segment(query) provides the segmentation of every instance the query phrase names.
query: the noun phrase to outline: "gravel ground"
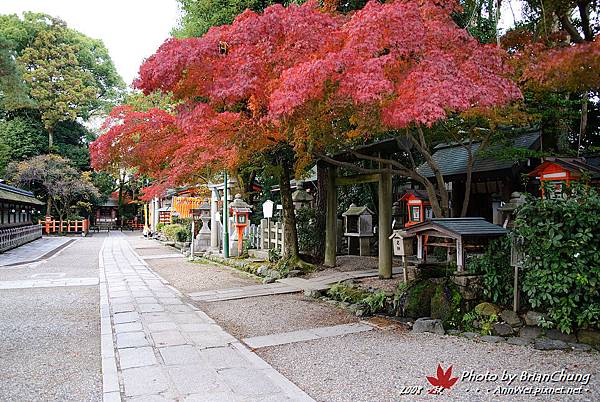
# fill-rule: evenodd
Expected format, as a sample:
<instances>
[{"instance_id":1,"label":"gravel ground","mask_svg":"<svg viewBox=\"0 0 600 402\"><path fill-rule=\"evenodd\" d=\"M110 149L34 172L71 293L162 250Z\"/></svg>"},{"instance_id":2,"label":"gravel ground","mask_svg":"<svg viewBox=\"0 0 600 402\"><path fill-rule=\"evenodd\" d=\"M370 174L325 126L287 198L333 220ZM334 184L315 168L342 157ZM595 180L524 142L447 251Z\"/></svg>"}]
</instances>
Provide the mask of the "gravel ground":
<instances>
[{"instance_id":1,"label":"gravel ground","mask_svg":"<svg viewBox=\"0 0 600 402\"><path fill-rule=\"evenodd\" d=\"M288 294L241 299L215 303L195 302L197 306L215 320L224 328L233 335L240 338L265 335L311 328L357 322L357 318L338 308L333 307L327 304L310 300L299 294Z\"/></svg>"},{"instance_id":2,"label":"gravel ground","mask_svg":"<svg viewBox=\"0 0 600 402\"><path fill-rule=\"evenodd\" d=\"M30 401L67 400L82 401L101 400L102 392L100 341L99 291L97 286L82 287L66 287L0 290L0 401ZM0 281L27 279L37 279L31 275L47 273L63 273L65 278L98 276L98 253L106 235L97 235L87 238L80 238L59 253L43 262L16 267L0 269Z\"/></svg>"},{"instance_id":3,"label":"gravel ground","mask_svg":"<svg viewBox=\"0 0 600 402\"><path fill-rule=\"evenodd\" d=\"M438 363L445 369L452 364L454 376L460 377L464 371L474 370L475 374L484 374L488 371L501 377L503 370L520 376L524 370L545 374L564 369L571 373L592 374L588 385L583 385L584 393L579 399L573 396L504 396L487 394L488 389L492 391L499 385L507 385L499 380L495 382L471 382L459 380L447 395L437 396L436 400L488 401L495 400L517 401L522 400L581 400L600 401L600 355L596 352L544 352L528 347L478 342L457 337L428 334L414 334L402 330L384 331L375 331L259 349L257 353L285 376L293 381L318 401L364 401L431 400L432 395L426 395L431 388L425 376L435 376ZM517 380L510 386L557 387L581 387L579 383L557 383L523 382ZM401 386L423 386L421 396L401 395Z\"/></svg>"},{"instance_id":4,"label":"gravel ground","mask_svg":"<svg viewBox=\"0 0 600 402\"><path fill-rule=\"evenodd\" d=\"M96 235L85 238L78 238L73 242L56 254L45 260L32 263L9 267L0 267L0 280L6 281L11 280L36 279L32 275L47 273L63 273L65 278L86 277L98 277L98 254L104 240L105 234Z\"/></svg>"},{"instance_id":5,"label":"gravel ground","mask_svg":"<svg viewBox=\"0 0 600 402\"><path fill-rule=\"evenodd\" d=\"M86 401L101 400L102 387L100 349L99 306L99 296L98 287L92 287L4 290L0 292L0 352L1 359L0 370L0 401L37 401L60 400Z\"/></svg>"}]
</instances>

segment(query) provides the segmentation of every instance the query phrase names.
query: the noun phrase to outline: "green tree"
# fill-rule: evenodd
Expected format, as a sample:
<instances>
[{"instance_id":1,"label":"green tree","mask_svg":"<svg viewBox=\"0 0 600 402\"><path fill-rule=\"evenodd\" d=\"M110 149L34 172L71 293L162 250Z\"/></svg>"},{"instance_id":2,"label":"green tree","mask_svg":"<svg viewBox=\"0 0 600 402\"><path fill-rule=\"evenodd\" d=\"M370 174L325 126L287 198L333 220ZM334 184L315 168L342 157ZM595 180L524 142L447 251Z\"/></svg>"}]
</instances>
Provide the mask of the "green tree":
<instances>
[{"instance_id":1,"label":"green tree","mask_svg":"<svg viewBox=\"0 0 600 402\"><path fill-rule=\"evenodd\" d=\"M6 170L9 181L19 186L29 189L39 195L47 197L47 216L55 211L62 221L79 201L88 201L97 200L100 196L98 189L92 184L90 173L82 173L71 165L68 160L57 155L39 155L24 161L11 163Z\"/></svg>"},{"instance_id":2,"label":"green tree","mask_svg":"<svg viewBox=\"0 0 600 402\"><path fill-rule=\"evenodd\" d=\"M69 44L66 40L66 27L56 20L50 28L39 32L36 36L31 47L26 48L19 57L18 61L22 69L23 78L30 87L30 95L34 99L41 114L41 118L48 133L48 144L50 150L54 146L53 135L55 127L59 122L75 120L78 116L87 116L89 109L89 99L98 96L97 89L91 84L93 77L91 73L81 68L77 59L77 53L80 49L75 45Z\"/></svg>"}]
</instances>

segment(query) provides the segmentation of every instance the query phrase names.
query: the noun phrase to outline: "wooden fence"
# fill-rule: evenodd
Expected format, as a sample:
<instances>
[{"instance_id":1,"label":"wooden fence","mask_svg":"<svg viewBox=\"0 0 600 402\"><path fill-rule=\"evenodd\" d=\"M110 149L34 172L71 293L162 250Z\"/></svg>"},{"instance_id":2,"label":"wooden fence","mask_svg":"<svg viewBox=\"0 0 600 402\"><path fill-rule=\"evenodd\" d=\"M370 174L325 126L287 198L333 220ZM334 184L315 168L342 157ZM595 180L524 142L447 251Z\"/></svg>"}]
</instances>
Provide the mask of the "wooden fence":
<instances>
[{"instance_id":1,"label":"wooden fence","mask_svg":"<svg viewBox=\"0 0 600 402\"><path fill-rule=\"evenodd\" d=\"M42 237L42 229L40 225L30 225L21 227L4 229L0 229L0 253L27 243Z\"/></svg>"},{"instance_id":2,"label":"wooden fence","mask_svg":"<svg viewBox=\"0 0 600 402\"><path fill-rule=\"evenodd\" d=\"M270 226L267 219L262 219L260 226L260 249L266 250L274 248L281 252L284 247L284 228L283 223L279 222L270 222Z\"/></svg>"},{"instance_id":3,"label":"wooden fence","mask_svg":"<svg viewBox=\"0 0 600 402\"><path fill-rule=\"evenodd\" d=\"M83 220L73 220L61 221L57 220L45 221L40 220L39 224L43 226L44 234L63 233L87 233L89 229L89 220L85 219Z\"/></svg>"}]
</instances>

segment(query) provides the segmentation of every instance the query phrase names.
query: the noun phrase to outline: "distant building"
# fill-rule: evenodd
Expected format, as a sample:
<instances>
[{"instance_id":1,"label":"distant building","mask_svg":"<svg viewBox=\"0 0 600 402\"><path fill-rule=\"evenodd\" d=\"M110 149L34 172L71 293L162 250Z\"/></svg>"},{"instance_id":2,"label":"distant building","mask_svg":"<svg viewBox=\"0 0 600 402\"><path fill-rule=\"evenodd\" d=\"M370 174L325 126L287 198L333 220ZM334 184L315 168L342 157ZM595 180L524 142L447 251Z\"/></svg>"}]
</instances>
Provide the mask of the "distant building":
<instances>
[{"instance_id":1,"label":"distant building","mask_svg":"<svg viewBox=\"0 0 600 402\"><path fill-rule=\"evenodd\" d=\"M42 233L41 226L33 223L33 216L39 214L44 203L37 199L31 192L15 187L0 183L0 253L16 247L41 237Z\"/></svg>"}]
</instances>

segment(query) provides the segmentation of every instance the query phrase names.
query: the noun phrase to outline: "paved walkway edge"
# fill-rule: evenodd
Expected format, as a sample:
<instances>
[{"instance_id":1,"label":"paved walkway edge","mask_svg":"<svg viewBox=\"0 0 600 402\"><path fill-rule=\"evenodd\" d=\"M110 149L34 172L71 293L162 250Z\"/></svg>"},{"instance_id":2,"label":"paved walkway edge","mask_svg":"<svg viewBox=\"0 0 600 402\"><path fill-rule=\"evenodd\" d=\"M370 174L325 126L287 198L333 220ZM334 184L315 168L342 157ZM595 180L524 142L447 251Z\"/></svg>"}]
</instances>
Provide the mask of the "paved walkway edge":
<instances>
[{"instance_id":1,"label":"paved walkway edge","mask_svg":"<svg viewBox=\"0 0 600 402\"><path fill-rule=\"evenodd\" d=\"M104 243L99 251L99 278L100 300L101 336L102 379L103 395L103 402L121 402L121 397L115 353L115 344L113 336L110 312L110 308L104 268L104 262L103 257Z\"/></svg>"}]
</instances>

